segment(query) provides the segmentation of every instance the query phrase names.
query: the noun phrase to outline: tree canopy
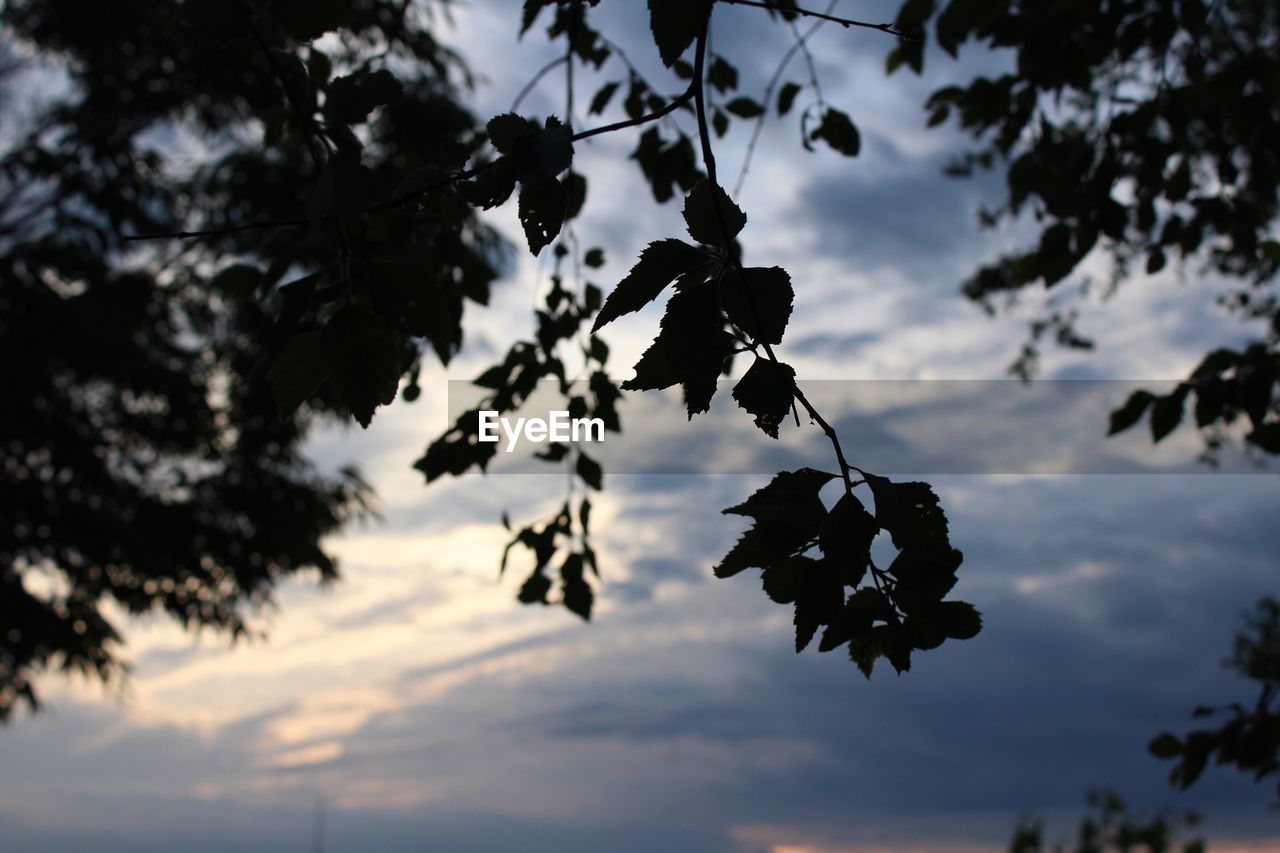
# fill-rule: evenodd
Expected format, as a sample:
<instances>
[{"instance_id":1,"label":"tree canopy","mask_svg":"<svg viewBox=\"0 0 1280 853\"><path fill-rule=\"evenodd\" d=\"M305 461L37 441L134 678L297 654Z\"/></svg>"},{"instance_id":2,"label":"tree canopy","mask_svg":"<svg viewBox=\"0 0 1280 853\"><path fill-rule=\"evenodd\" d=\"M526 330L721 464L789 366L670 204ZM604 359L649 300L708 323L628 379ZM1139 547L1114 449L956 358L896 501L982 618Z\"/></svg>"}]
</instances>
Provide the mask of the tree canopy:
<instances>
[{"instance_id":1,"label":"tree canopy","mask_svg":"<svg viewBox=\"0 0 1280 853\"><path fill-rule=\"evenodd\" d=\"M278 579L302 571L337 576L322 539L373 506L357 472L322 477L299 450L316 421L350 418L364 426L398 395L414 401L434 360L446 365L462 346L467 303L485 303L507 246L476 212L514 203L528 252L552 252L555 272L537 310L537 331L477 378L488 410L515 411L542 379L557 383L568 410L622 428L616 405L622 392L681 387L689 418L706 411L722 377L736 377L732 397L768 438L806 419L829 439L835 468L784 471L728 512L751 524L714 571L721 578L760 568L765 595L793 608L797 648L843 649L868 677L879 658L904 673L914 653L977 634L982 620L972 605L950 598L962 561L933 488L874 475L875 460L852 458L782 357L797 287L768 257L749 267L740 235L748 219L716 171L716 140L781 116L800 123L802 145L856 158L862 141L853 116L823 99L816 73L800 84L781 73L806 48L800 20L832 21L883 40L889 69L921 69L932 40L954 55L966 41L1013 52L1012 71L941 88L926 104L931 125L954 119L981 146L952 170L1003 169L1008 200L986 216L992 226L1030 214L1040 233L1035 245L976 271L964 292L989 306L1036 287L1059 288L1091 257L1109 257L1117 286L1139 260L1150 275L1173 261L1235 283L1223 302L1264 327L1255 346L1215 352L1170 396L1137 395L1111 419L1117 432L1149 413L1156 440L1174 430L1194 393L1196 421L1217 442L1244 416L1250 445L1276 452L1277 309L1273 289L1280 253L1275 237L1279 12L1263 0L1040 3L908 0L892 23L857 21L781 0L648 0L654 47L669 78L650 82L592 20L600 0L525 0L518 27L562 45L563 54L532 78L564 74L567 102L562 116L472 115L470 71L437 37L447 0L415 5L387 0L196 0L162 4L16 0L0 11L15 54L54 80L0 157L0 344L15 415L6 419L0 590L7 630L0 638L0 714L37 699L32 678L53 666L112 676L120 666L112 610L164 610L190 627L246 632L246 606L267 601ZM589 178L575 167L574 145L604 133L634 136L633 160L659 203L680 203L686 233L654 237L621 282L572 286L567 267L601 268L602 249L565 239L565 227L587 209ZM580 446L553 445L542 455L582 483L553 515L514 530L501 566L518 546L534 558L519 601L558 605L589 619L600 569L590 542L591 491L603 487L604 471ZM796 32L796 44L762 94L741 92L732 47L709 49L717 7L747 6ZM427 480L487 467L497 447L476 441L477 407L431 444L416 465ZM604 327L663 297L667 304L653 342L621 384L612 380ZM1084 347L1070 309L1038 320L1032 335ZM575 127L574 80L593 82L585 127ZM884 566L872 557L873 542L894 553ZM666 119L690 114L696 134Z\"/></svg>"}]
</instances>

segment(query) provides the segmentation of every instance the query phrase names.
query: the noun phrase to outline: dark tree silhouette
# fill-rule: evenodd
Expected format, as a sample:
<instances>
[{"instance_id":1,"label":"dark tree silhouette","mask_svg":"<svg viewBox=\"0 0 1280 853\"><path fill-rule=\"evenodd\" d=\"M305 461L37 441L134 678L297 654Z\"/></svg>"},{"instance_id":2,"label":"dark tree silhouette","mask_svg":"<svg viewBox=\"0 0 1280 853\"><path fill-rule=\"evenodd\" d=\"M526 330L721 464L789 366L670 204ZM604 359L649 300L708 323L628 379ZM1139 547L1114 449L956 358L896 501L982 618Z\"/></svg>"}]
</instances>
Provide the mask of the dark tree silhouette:
<instances>
[{"instance_id":1,"label":"dark tree silhouette","mask_svg":"<svg viewBox=\"0 0 1280 853\"><path fill-rule=\"evenodd\" d=\"M1152 275L1175 263L1187 275L1227 282L1224 293L1207 292L1205 302L1216 302L1249 323L1258 340L1241 350L1219 349L1209 353L1186 380L1166 395L1138 392L1112 416L1112 432L1128 429L1149 413L1151 433L1157 442L1177 428L1189 403L1211 449L1230 437L1232 424L1244 420L1243 441L1268 454L1280 453L1280 426L1274 390L1280 375L1280 306L1275 293L1280 250L1276 232L1280 147L1280 6L1269 0L1099 0L1061 3L910 0L902 6L897 25L932 37L952 56L968 41L1013 52L1011 72L937 90L927 104L931 126L953 121L979 143L979 148L953 163L953 173L998 168L1007 175L1007 199L983 217L993 227L1029 215L1040 232L1034 244L985 266L963 285L966 295L991 308L1038 289L1061 289L1073 277L1090 286L1079 267L1086 257L1105 256L1112 264L1108 293L1133 277L1134 268ZM1025 377L1036 370L1039 341L1048 335L1069 348L1092 345L1075 327L1079 310L1066 295L1031 327L1031 338L1012 369ZM923 39L904 43L890 56L889 69L923 67Z\"/></svg>"}]
</instances>

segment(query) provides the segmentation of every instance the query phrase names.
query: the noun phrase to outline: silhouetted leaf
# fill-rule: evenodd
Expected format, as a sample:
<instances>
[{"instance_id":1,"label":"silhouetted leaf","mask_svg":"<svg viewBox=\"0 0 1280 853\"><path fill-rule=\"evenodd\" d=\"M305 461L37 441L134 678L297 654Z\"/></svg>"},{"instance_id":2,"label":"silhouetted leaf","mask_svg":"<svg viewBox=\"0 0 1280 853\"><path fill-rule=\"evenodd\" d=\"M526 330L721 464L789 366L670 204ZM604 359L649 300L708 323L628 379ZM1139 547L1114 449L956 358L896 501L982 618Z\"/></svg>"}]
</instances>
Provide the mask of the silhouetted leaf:
<instances>
[{"instance_id":1,"label":"silhouetted leaf","mask_svg":"<svg viewBox=\"0 0 1280 853\"><path fill-rule=\"evenodd\" d=\"M782 86L779 91L777 103L777 108L779 116L785 116L793 107L795 99L801 90L801 86L793 82L788 82Z\"/></svg>"},{"instance_id":2,"label":"silhouetted leaf","mask_svg":"<svg viewBox=\"0 0 1280 853\"><path fill-rule=\"evenodd\" d=\"M458 183L454 185L457 191L468 203L486 209L490 209L504 204L515 190L516 178L514 167L509 160L501 160L480 173L471 180Z\"/></svg>"},{"instance_id":3,"label":"silhouetted leaf","mask_svg":"<svg viewBox=\"0 0 1280 853\"><path fill-rule=\"evenodd\" d=\"M973 606L965 602L942 602L937 608L937 618L943 630L948 638L962 640L969 639L975 636L980 632L982 624L981 616Z\"/></svg>"},{"instance_id":4,"label":"silhouetted leaf","mask_svg":"<svg viewBox=\"0 0 1280 853\"><path fill-rule=\"evenodd\" d=\"M693 188L686 199L683 214L690 236L700 243L718 246L734 239L746 224L748 218L720 187L712 185L709 181L701 180Z\"/></svg>"},{"instance_id":5,"label":"silhouetted leaf","mask_svg":"<svg viewBox=\"0 0 1280 853\"><path fill-rule=\"evenodd\" d=\"M869 565L871 544L879 530L874 519L855 495L846 492L834 505L824 522L819 533L819 543L826 560L844 584L855 587L862 581Z\"/></svg>"},{"instance_id":6,"label":"silhouetted leaf","mask_svg":"<svg viewBox=\"0 0 1280 853\"><path fill-rule=\"evenodd\" d=\"M323 111L327 121L336 124L350 125L364 122L375 107L387 104L400 94L403 87L399 80L388 70L380 69L376 71L361 71L334 79L329 87Z\"/></svg>"},{"instance_id":7,"label":"silhouetted leaf","mask_svg":"<svg viewBox=\"0 0 1280 853\"><path fill-rule=\"evenodd\" d=\"M831 148L848 157L857 156L860 151L861 140L859 132L846 113L834 108L828 108L824 114L821 123L810 135L811 140L824 140Z\"/></svg>"},{"instance_id":8,"label":"silhouetted leaf","mask_svg":"<svg viewBox=\"0 0 1280 853\"><path fill-rule=\"evenodd\" d=\"M589 622L594 599L594 592L584 577L584 559L581 553L570 553L561 567L563 604L567 609Z\"/></svg>"},{"instance_id":9,"label":"silhouetted leaf","mask_svg":"<svg viewBox=\"0 0 1280 853\"><path fill-rule=\"evenodd\" d=\"M616 93L620 84L616 81L612 81L607 83L598 90L593 97L590 103L588 111L589 115L598 115L604 112L610 102Z\"/></svg>"},{"instance_id":10,"label":"silhouetted leaf","mask_svg":"<svg viewBox=\"0 0 1280 853\"><path fill-rule=\"evenodd\" d=\"M1157 758L1166 759L1174 758L1182 753L1182 744L1179 738L1169 733L1165 732L1152 739L1148 746L1148 751Z\"/></svg>"},{"instance_id":11,"label":"silhouetted leaf","mask_svg":"<svg viewBox=\"0 0 1280 853\"><path fill-rule=\"evenodd\" d=\"M377 407L391 403L395 397L401 375L402 341L390 326L375 312L359 307L347 307L333 316L323 328L323 354L329 378L340 399L359 423L367 429Z\"/></svg>"},{"instance_id":12,"label":"silhouetted leaf","mask_svg":"<svg viewBox=\"0 0 1280 853\"><path fill-rule=\"evenodd\" d=\"M1177 428L1183 417L1186 396L1190 387L1183 385L1176 391L1168 395L1156 398L1152 404L1151 411L1151 430L1153 441L1159 442Z\"/></svg>"},{"instance_id":13,"label":"silhouetted leaf","mask_svg":"<svg viewBox=\"0 0 1280 853\"><path fill-rule=\"evenodd\" d=\"M757 358L751 367L735 386L732 396L742 408L752 415L757 426L768 435L776 439L779 435L779 426L791 410L793 398L795 371L788 365Z\"/></svg>"},{"instance_id":14,"label":"silhouetted leaf","mask_svg":"<svg viewBox=\"0 0 1280 853\"><path fill-rule=\"evenodd\" d=\"M707 73L707 81L713 88L722 93L734 90L738 87L739 77L737 68L720 56L716 56L710 63Z\"/></svg>"},{"instance_id":15,"label":"silhouetted leaf","mask_svg":"<svg viewBox=\"0 0 1280 853\"><path fill-rule=\"evenodd\" d=\"M607 297L592 327L592 331L596 331L619 316L639 310L657 297L663 289L680 275L707 261L705 254L698 248L677 239L666 239L651 243L641 254L640 258L628 274Z\"/></svg>"},{"instance_id":16,"label":"silhouetted leaf","mask_svg":"<svg viewBox=\"0 0 1280 853\"><path fill-rule=\"evenodd\" d=\"M1125 404L1111 413L1108 434L1113 435L1128 429L1137 423L1156 399L1151 393L1144 391L1136 391L1128 399Z\"/></svg>"},{"instance_id":17,"label":"silhouetted leaf","mask_svg":"<svg viewBox=\"0 0 1280 853\"><path fill-rule=\"evenodd\" d=\"M322 352L321 333L317 330L297 334L291 337L268 374L276 400L279 414L282 420L290 417L298 407L313 395L327 376Z\"/></svg>"},{"instance_id":18,"label":"silhouetted leaf","mask_svg":"<svg viewBox=\"0 0 1280 853\"><path fill-rule=\"evenodd\" d=\"M550 179L522 185L519 196L519 218L527 239L531 253L536 256L558 235L564 222L567 206L566 193L558 180Z\"/></svg>"},{"instance_id":19,"label":"silhouetted leaf","mask_svg":"<svg viewBox=\"0 0 1280 853\"><path fill-rule=\"evenodd\" d=\"M739 97L733 99L726 104L724 108L730 113L740 118L746 119L755 118L763 114L765 111L764 107L757 101L748 97Z\"/></svg>"},{"instance_id":20,"label":"silhouetted leaf","mask_svg":"<svg viewBox=\"0 0 1280 853\"><path fill-rule=\"evenodd\" d=\"M601 490L603 483L603 470L600 464L580 450L576 465L576 473L587 485L596 490Z\"/></svg>"},{"instance_id":21,"label":"silhouetted leaf","mask_svg":"<svg viewBox=\"0 0 1280 853\"><path fill-rule=\"evenodd\" d=\"M713 0L648 0L651 30L664 65L670 68L693 42L707 20Z\"/></svg>"},{"instance_id":22,"label":"silhouetted leaf","mask_svg":"<svg viewBox=\"0 0 1280 853\"><path fill-rule=\"evenodd\" d=\"M719 292L721 303L730 320L754 341L780 344L791 314L794 294L789 275L779 267L765 268L735 268L727 271L721 278Z\"/></svg>"},{"instance_id":23,"label":"silhouetted leaf","mask_svg":"<svg viewBox=\"0 0 1280 853\"><path fill-rule=\"evenodd\" d=\"M843 586L833 570L823 562L815 562L805 564L805 570L801 576L796 598L793 622L796 630L795 643L796 653L801 652L810 643L818 628L835 620L844 606Z\"/></svg>"},{"instance_id":24,"label":"silhouetted leaf","mask_svg":"<svg viewBox=\"0 0 1280 853\"><path fill-rule=\"evenodd\" d=\"M690 416L708 409L725 359L732 351L733 337L723 331L721 313L712 287L699 287L676 293L669 301L661 325L660 333L635 366L635 376L621 385L624 390L658 390L680 384L684 387L686 406Z\"/></svg>"}]
</instances>

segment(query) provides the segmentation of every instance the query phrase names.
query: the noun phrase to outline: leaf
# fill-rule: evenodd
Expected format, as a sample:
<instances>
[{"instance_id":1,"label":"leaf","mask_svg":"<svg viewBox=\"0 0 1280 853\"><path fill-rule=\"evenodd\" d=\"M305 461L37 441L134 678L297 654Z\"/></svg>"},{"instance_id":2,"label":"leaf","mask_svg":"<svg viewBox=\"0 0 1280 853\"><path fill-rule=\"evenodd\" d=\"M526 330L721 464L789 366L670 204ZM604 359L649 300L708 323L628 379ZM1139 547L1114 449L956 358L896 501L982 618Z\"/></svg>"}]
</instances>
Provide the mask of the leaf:
<instances>
[{"instance_id":1,"label":"leaf","mask_svg":"<svg viewBox=\"0 0 1280 853\"><path fill-rule=\"evenodd\" d=\"M1152 739L1148 746L1148 751L1157 758L1166 759L1174 758L1182 754L1183 746L1179 738L1168 732L1164 732Z\"/></svg>"},{"instance_id":2,"label":"leaf","mask_svg":"<svg viewBox=\"0 0 1280 853\"><path fill-rule=\"evenodd\" d=\"M682 274L707 261L706 255L698 248L677 239L671 238L651 243L641 254L640 258L627 275L608 296L592 327L593 333L620 316L639 310L652 301L673 281Z\"/></svg>"},{"instance_id":3,"label":"leaf","mask_svg":"<svg viewBox=\"0 0 1280 853\"><path fill-rule=\"evenodd\" d=\"M572 129L553 117L549 117L545 127L515 141L510 152L515 166L517 178L525 185L553 179L571 167L573 158Z\"/></svg>"},{"instance_id":4,"label":"leaf","mask_svg":"<svg viewBox=\"0 0 1280 853\"><path fill-rule=\"evenodd\" d=\"M895 483L883 477L867 474L865 478L875 498L875 520L879 527L889 532L894 545L901 550L912 548L935 552L950 551L947 521L936 494L928 483L920 482Z\"/></svg>"},{"instance_id":5,"label":"leaf","mask_svg":"<svg viewBox=\"0 0 1280 853\"><path fill-rule=\"evenodd\" d=\"M1145 391L1135 391L1121 407L1110 413L1108 435L1114 435L1130 428L1138 422L1155 399L1154 395Z\"/></svg>"},{"instance_id":6,"label":"leaf","mask_svg":"<svg viewBox=\"0 0 1280 853\"><path fill-rule=\"evenodd\" d=\"M515 190L516 178L514 166L510 161L503 159L494 163L470 180L454 184L460 196L470 204L487 210L504 204Z\"/></svg>"},{"instance_id":7,"label":"leaf","mask_svg":"<svg viewBox=\"0 0 1280 853\"><path fill-rule=\"evenodd\" d=\"M363 123L375 107L388 104L402 92L402 85L395 75L384 68L373 72L363 71L337 78L329 86L323 112L327 121L333 124L349 125Z\"/></svg>"},{"instance_id":8,"label":"leaf","mask_svg":"<svg viewBox=\"0 0 1280 853\"><path fill-rule=\"evenodd\" d=\"M867 570L871 557L871 544L879 530L874 519L855 495L846 492L834 505L824 521L819 533L819 544L824 555L843 583L855 587L860 583Z\"/></svg>"},{"instance_id":9,"label":"leaf","mask_svg":"<svg viewBox=\"0 0 1280 853\"><path fill-rule=\"evenodd\" d=\"M302 403L306 402L324 381L327 375L322 354L321 332L317 329L291 336L268 374L276 401L279 415L282 420L288 419Z\"/></svg>"},{"instance_id":10,"label":"leaf","mask_svg":"<svg viewBox=\"0 0 1280 853\"><path fill-rule=\"evenodd\" d=\"M323 328L323 354L329 379L342 402L361 425L367 428L377 407L391 403L395 398L402 370L401 363L402 339L377 313L362 307L350 306L336 313Z\"/></svg>"},{"instance_id":11,"label":"leaf","mask_svg":"<svg viewBox=\"0 0 1280 853\"><path fill-rule=\"evenodd\" d=\"M598 491L602 489L603 482L603 470L601 465L585 453L580 451L576 465L576 473L587 485Z\"/></svg>"},{"instance_id":12,"label":"leaf","mask_svg":"<svg viewBox=\"0 0 1280 853\"><path fill-rule=\"evenodd\" d=\"M743 503L724 509L722 513L749 517L761 522L784 525L807 535L816 535L827 512L819 496L819 491L837 475L804 467L796 471L781 471L765 486L755 492Z\"/></svg>"},{"instance_id":13,"label":"leaf","mask_svg":"<svg viewBox=\"0 0 1280 853\"><path fill-rule=\"evenodd\" d=\"M785 116L793 107L795 100L801 90L801 86L793 82L788 82L780 89L777 101L777 111L780 116Z\"/></svg>"},{"instance_id":14,"label":"leaf","mask_svg":"<svg viewBox=\"0 0 1280 853\"><path fill-rule=\"evenodd\" d=\"M610 102L618 90L620 85L618 81L611 81L602 86L595 94L590 103L588 111L589 115L598 115L604 112Z\"/></svg>"},{"instance_id":15,"label":"leaf","mask_svg":"<svg viewBox=\"0 0 1280 853\"><path fill-rule=\"evenodd\" d=\"M722 246L735 238L746 224L747 217L719 186L704 179L696 183L686 199L683 214L690 236L701 244Z\"/></svg>"},{"instance_id":16,"label":"leaf","mask_svg":"<svg viewBox=\"0 0 1280 853\"><path fill-rule=\"evenodd\" d=\"M493 117L487 124L487 132L491 143L501 154L513 154L520 142L539 132L540 128L536 122L513 113L507 113Z\"/></svg>"},{"instance_id":17,"label":"leaf","mask_svg":"<svg viewBox=\"0 0 1280 853\"><path fill-rule=\"evenodd\" d=\"M982 625L981 614L971 605L966 602L954 601L940 603L937 610L937 618L943 630L948 638L960 640L970 639L980 632Z\"/></svg>"},{"instance_id":18,"label":"leaf","mask_svg":"<svg viewBox=\"0 0 1280 853\"><path fill-rule=\"evenodd\" d=\"M671 68L700 33L710 13L712 0L648 0L651 31L665 67Z\"/></svg>"},{"instance_id":19,"label":"leaf","mask_svg":"<svg viewBox=\"0 0 1280 853\"><path fill-rule=\"evenodd\" d=\"M605 262L605 255L602 248L595 247L588 250L583 257L583 265L589 268L597 269L603 266Z\"/></svg>"},{"instance_id":20,"label":"leaf","mask_svg":"<svg viewBox=\"0 0 1280 853\"><path fill-rule=\"evenodd\" d=\"M739 82L739 76L737 68L722 57L716 56L710 64L707 74L707 82L718 91L722 93L737 89Z\"/></svg>"},{"instance_id":21,"label":"leaf","mask_svg":"<svg viewBox=\"0 0 1280 853\"><path fill-rule=\"evenodd\" d=\"M709 408L725 358L731 354L734 340L722 327L722 316L712 287L699 287L675 293L668 303L658 336L635 365L635 376L621 385L624 390L658 390L680 384L684 387L686 407L690 417Z\"/></svg>"},{"instance_id":22,"label":"leaf","mask_svg":"<svg viewBox=\"0 0 1280 853\"><path fill-rule=\"evenodd\" d=\"M519 219L524 230L532 254L536 256L558 235L565 219L568 201L564 189L558 180L550 179L522 185L519 196Z\"/></svg>"},{"instance_id":23,"label":"leaf","mask_svg":"<svg viewBox=\"0 0 1280 853\"><path fill-rule=\"evenodd\" d=\"M815 561L807 566L807 570L801 577L796 599L793 622L796 629L795 647L798 654L808 646L819 627L837 619L844 605L843 586L833 571L823 563Z\"/></svg>"},{"instance_id":24,"label":"leaf","mask_svg":"<svg viewBox=\"0 0 1280 853\"><path fill-rule=\"evenodd\" d=\"M562 586L562 602L566 608L583 619L589 622L594 599L594 592L584 577L584 556L580 553L570 553L561 568Z\"/></svg>"},{"instance_id":25,"label":"leaf","mask_svg":"<svg viewBox=\"0 0 1280 853\"><path fill-rule=\"evenodd\" d=\"M1182 385L1174 392L1168 395L1156 398L1152 405L1150 423L1152 437L1154 442L1158 443L1175 430L1183 418L1186 397L1190 386Z\"/></svg>"},{"instance_id":26,"label":"leaf","mask_svg":"<svg viewBox=\"0 0 1280 853\"><path fill-rule=\"evenodd\" d=\"M731 322L756 342L780 343L791 315L794 294L789 275L779 267L765 268L733 268L721 278L719 291L721 303Z\"/></svg>"},{"instance_id":27,"label":"leaf","mask_svg":"<svg viewBox=\"0 0 1280 853\"><path fill-rule=\"evenodd\" d=\"M860 151L861 140L859 132L847 114L835 108L828 108L824 114L821 124L810 135L811 140L823 140L832 148L845 156L856 157Z\"/></svg>"},{"instance_id":28,"label":"leaf","mask_svg":"<svg viewBox=\"0 0 1280 853\"><path fill-rule=\"evenodd\" d=\"M795 385L795 370L788 365L765 359L757 358L751 367L735 386L732 395L739 406L752 415L757 426L772 438L778 438L780 426L791 410Z\"/></svg>"},{"instance_id":29,"label":"leaf","mask_svg":"<svg viewBox=\"0 0 1280 853\"><path fill-rule=\"evenodd\" d=\"M760 103L753 99L745 96L736 98L730 101L725 105L725 109L730 113L740 118L747 119L755 118L764 114L765 109Z\"/></svg>"},{"instance_id":30,"label":"leaf","mask_svg":"<svg viewBox=\"0 0 1280 853\"><path fill-rule=\"evenodd\" d=\"M547 596L551 589L552 583L545 575L541 567L533 572L523 584L517 595L517 600L523 604L547 603Z\"/></svg>"}]
</instances>

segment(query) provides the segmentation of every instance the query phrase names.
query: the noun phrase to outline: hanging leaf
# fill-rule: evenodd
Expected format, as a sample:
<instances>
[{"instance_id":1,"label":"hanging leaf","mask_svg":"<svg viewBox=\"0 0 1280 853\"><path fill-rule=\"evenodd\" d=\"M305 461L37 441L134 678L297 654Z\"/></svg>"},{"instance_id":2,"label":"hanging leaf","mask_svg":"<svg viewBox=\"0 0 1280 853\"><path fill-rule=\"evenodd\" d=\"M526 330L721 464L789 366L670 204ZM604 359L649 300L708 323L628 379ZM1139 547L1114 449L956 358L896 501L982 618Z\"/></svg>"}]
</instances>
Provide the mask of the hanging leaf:
<instances>
[{"instance_id":1,"label":"hanging leaf","mask_svg":"<svg viewBox=\"0 0 1280 853\"><path fill-rule=\"evenodd\" d=\"M403 87L399 80L388 70L380 69L376 71L361 71L334 79L329 86L323 111L326 121L335 124L350 125L364 123L374 108L387 104L401 94Z\"/></svg>"},{"instance_id":2,"label":"hanging leaf","mask_svg":"<svg viewBox=\"0 0 1280 853\"><path fill-rule=\"evenodd\" d=\"M780 267L766 268L734 268L725 272L720 281L719 292L722 305L731 322L755 341L776 344L781 342L792 311L794 294L789 275Z\"/></svg>"},{"instance_id":3,"label":"hanging leaf","mask_svg":"<svg viewBox=\"0 0 1280 853\"><path fill-rule=\"evenodd\" d=\"M745 411L752 415L757 426L772 438L778 438L780 425L791 411L795 386L795 370L788 365L765 359L757 358L751 367L734 388L732 396Z\"/></svg>"},{"instance_id":4,"label":"hanging leaf","mask_svg":"<svg viewBox=\"0 0 1280 853\"><path fill-rule=\"evenodd\" d=\"M686 198L683 214L690 236L701 244L721 246L735 238L746 224L747 217L720 187L704 179L699 181Z\"/></svg>"},{"instance_id":5,"label":"hanging leaf","mask_svg":"<svg viewBox=\"0 0 1280 853\"><path fill-rule=\"evenodd\" d=\"M367 428L377 407L391 403L395 398L402 371L401 360L403 340L377 313L362 307L350 306L336 313L325 325L322 338L323 354L329 379L338 395L348 410L363 427Z\"/></svg>"},{"instance_id":6,"label":"hanging leaf","mask_svg":"<svg viewBox=\"0 0 1280 853\"><path fill-rule=\"evenodd\" d=\"M541 250L551 243L559 233L564 222L568 203L566 193L560 182L553 179L522 185L519 196L519 219L524 230L532 255L537 256Z\"/></svg>"},{"instance_id":7,"label":"hanging leaf","mask_svg":"<svg viewBox=\"0 0 1280 853\"><path fill-rule=\"evenodd\" d=\"M831 148L848 157L856 157L860 151L861 142L859 132L847 114L835 108L828 108L823 115L822 123L810 134L810 139L814 141L821 140L826 142Z\"/></svg>"},{"instance_id":8,"label":"hanging leaf","mask_svg":"<svg viewBox=\"0 0 1280 853\"><path fill-rule=\"evenodd\" d=\"M845 584L856 587L862 580L867 570L871 557L870 548L879 528L874 519L855 495L846 492L835 504L826 518L819 533L819 544L828 563Z\"/></svg>"},{"instance_id":9,"label":"hanging leaf","mask_svg":"<svg viewBox=\"0 0 1280 853\"><path fill-rule=\"evenodd\" d=\"M694 41L706 23L711 10L712 0L648 0L651 31L665 67L671 68Z\"/></svg>"},{"instance_id":10,"label":"hanging leaf","mask_svg":"<svg viewBox=\"0 0 1280 853\"><path fill-rule=\"evenodd\" d=\"M651 243L642 253L634 267L608 296L592 327L593 332L620 316L639 310L652 301L673 281L682 274L707 261L706 255L698 248L677 239L666 239Z\"/></svg>"},{"instance_id":11,"label":"hanging leaf","mask_svg":"<svg viewBox=\"0 0 1280 853\"><path fill-rule=\"evenodd\" d=\"M777 111L780 116L784 116L789 113L793 106L796 98L801 90L801 86L793 82L788 82L782 86L779 92L777 103Z\"/></svg>"},{"instance_id":12,"label":"hanging leaf","mask_svg":"<svg viewBox=\"0 0 1280 853\"><path fill-rule=\"evenodd\" d=\"M299 406L311 397L327 377L322 351L321 331L314 330L297 334L290 338L268 374L281 420L287 420Z\"/></svg>"}]
</instances>

